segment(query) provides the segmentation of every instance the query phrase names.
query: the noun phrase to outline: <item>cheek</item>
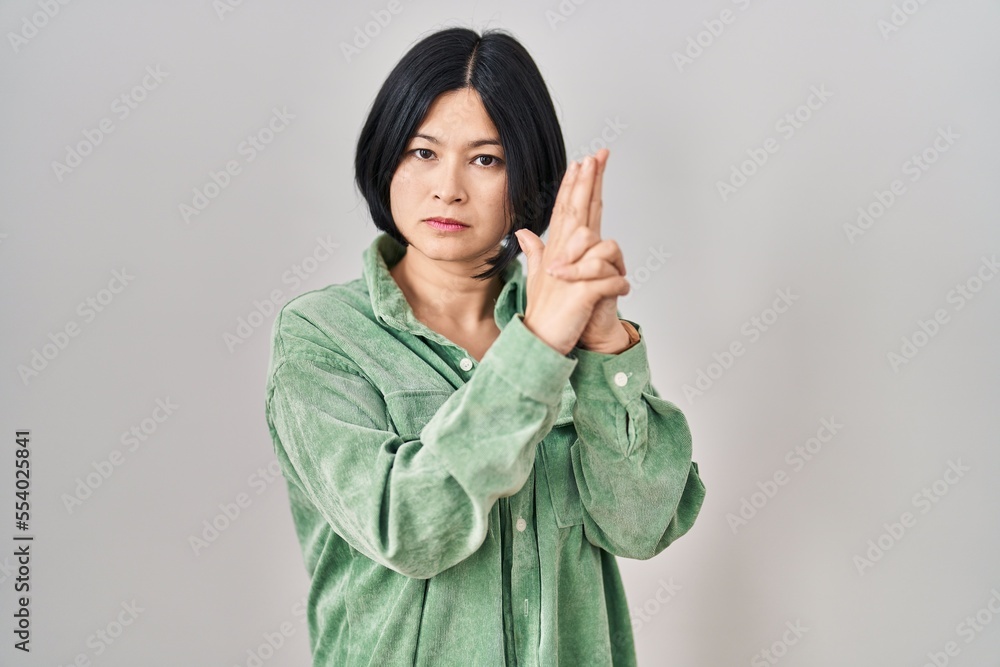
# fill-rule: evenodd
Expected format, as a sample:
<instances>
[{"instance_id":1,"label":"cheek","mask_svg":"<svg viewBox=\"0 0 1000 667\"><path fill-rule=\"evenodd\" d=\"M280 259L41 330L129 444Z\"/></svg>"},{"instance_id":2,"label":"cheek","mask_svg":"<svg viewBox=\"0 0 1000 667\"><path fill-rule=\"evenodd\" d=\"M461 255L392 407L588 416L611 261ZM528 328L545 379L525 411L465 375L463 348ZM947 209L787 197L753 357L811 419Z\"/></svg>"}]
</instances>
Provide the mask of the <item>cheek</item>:
<instances>
[{"instance_id":1,"label":"cheek","mask_svg":"<svg viewBox=\"0 0 1000 667\"><path fill-rule=\"evenodd\" d=\"M504 202L507 196L506 179L498 179L494 182L490 183L484 183L480 191L480 197L483 201L488 202L491 207L501 211Z\"/></svg>"},{"instance_id":2,"label":"cheek","mask_svg":"<svg viewBox=\"0 0 1000 667\"><path fill-rule=\"evenodd\" d=\"M405 204L412 194L414 183L409 172L404 168L399 168L390 183L390 202L394 209L397 204Z\"/></svg>"}]
</instances>

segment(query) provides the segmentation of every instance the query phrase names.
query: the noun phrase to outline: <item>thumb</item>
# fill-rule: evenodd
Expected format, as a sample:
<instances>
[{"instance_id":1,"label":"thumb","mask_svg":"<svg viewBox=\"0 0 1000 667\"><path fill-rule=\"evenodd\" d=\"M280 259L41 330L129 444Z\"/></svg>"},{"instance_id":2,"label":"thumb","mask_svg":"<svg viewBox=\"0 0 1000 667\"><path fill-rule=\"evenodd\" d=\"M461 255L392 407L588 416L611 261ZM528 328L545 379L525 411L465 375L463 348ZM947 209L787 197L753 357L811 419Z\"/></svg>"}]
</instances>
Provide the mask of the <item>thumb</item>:
<instances>
[{"instance_id":1,"label":"thumb","mask_svg":"<svg viewBox=\"0 0 1000 667\"><path fill-rule=\"evenodd\" d=\"M521 229L514 232L519 244L526 257L529 271L533 273L537 270L545 247L543 241L535 234L529 230L525 229Z\"/></svg>"}]
</instances>

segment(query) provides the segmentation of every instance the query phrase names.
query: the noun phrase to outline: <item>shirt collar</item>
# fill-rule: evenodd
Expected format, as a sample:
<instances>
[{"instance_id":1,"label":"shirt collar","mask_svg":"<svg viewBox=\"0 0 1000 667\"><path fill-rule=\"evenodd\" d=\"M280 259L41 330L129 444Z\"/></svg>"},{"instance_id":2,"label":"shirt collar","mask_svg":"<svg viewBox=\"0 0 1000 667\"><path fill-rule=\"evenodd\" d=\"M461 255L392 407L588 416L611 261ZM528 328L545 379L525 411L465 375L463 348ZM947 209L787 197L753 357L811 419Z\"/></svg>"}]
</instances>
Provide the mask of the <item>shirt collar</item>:
<instances>
[{"instance_id":1,"label":"shirt collar","mask_svg":"<svg viewBox=\"0 0 1000 667\"><path fill-rule=\"evenodd\" d=\"M384 325L423 336L443 344L454 344L443 336L432 330L416 318L410 304L388 270L405 255L406 248L386 233L382 231L363 252L363 274L368 287L375 318ZM515 314L525 312L524 272L520 262L516 257L504 270L501 275L504 284L495 305L494 314L499 328L503 329Z\"/></svg>"}]
</instances>

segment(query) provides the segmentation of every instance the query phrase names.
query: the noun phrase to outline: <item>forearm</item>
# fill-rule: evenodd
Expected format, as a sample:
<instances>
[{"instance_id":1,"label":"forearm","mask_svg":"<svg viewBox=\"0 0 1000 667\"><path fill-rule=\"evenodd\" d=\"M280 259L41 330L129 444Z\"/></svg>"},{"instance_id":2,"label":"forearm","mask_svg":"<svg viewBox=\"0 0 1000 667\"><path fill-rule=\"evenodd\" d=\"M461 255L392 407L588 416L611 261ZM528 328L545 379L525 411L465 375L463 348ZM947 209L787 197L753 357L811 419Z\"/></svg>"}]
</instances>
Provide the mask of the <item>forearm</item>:
<instances>
[{"instance_id":1,"label":"forearm","mask_svg":"<svg viewBox=\"0 0 1000 667\"><path fill-rule=\"evenodd\" d=\"M571 378L577 397L574 418L578 438L571 449L575 477L584 511L585 529L589 540L617 555L634 558L651 558L689 528L700 508L704 489L692 460L691 433L684 414L673 404L661 398L651 384L645 341L615 355L586 351L577 352L578 364Z\"/></svg>"}]
</instances>

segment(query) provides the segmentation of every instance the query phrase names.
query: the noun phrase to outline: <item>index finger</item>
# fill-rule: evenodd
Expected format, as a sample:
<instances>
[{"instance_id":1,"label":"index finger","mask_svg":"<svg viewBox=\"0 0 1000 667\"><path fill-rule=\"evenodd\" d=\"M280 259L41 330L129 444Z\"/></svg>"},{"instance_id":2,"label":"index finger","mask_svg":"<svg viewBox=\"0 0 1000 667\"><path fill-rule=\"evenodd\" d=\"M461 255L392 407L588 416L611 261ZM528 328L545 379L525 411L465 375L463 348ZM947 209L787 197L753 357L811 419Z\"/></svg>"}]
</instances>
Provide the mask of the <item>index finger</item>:
<instances>
[{"instance_id":1,"label":"index finger","mask_svg":"<svg viewBox=\"0 0 1000 667\"><path fill-rule=\"evenodd\" d=\"M587 226L590 215L590 208L596 172L599 165L598 161L591 155L587 155L584 159L578 176L572 186L569 202L569 206L573 214L567 217L571 219L564 222L562 231L569 235L576 227Z\"/></svg>"},{"instance_id":2,"label":"index finger","mask_svg":"<svg viewBox=\"0 0 1000 667\"><path fill-rule=\"evenodd\" d=\"M551 245L558 242L563 235L563 224L561 212L562 208L566 206L569 201L571 191L579 173L579 163L575 161L571 161L564 173L562 180L554 201L548 231L548 236L547 245Z\"/></svg>"},{"instance_id":3,"label":"index finger","mask_svg":"<svg viewBox=\"0 0 1000 667\"><path fill-rule=\"evenodd\" d=\"M602 148L594 155L597 162L597 173L590 203L588 222L589 227L595 232L599 239L601 236L601 214L603 205L602 196L603 177L610 151L606 148Z\"/></svg>"}]
</instances>

